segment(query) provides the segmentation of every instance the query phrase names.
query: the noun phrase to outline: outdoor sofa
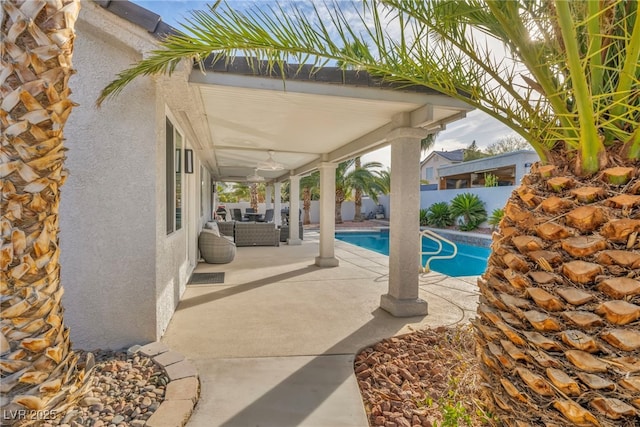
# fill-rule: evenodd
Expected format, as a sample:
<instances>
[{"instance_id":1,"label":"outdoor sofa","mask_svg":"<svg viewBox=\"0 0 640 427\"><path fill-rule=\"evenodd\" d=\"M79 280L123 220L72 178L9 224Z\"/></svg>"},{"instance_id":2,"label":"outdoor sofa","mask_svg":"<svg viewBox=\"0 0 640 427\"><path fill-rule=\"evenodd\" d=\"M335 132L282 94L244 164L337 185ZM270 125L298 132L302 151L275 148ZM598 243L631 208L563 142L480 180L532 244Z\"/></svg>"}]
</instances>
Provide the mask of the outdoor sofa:
<instances>
[{"instance_id":1,"label":"outdoor sofa","mask_svg":"<svg viewBox=\"0 0 640 427\"><path fill-rule=\"evenodd\" d=\"M239 222L235 221L234 231L235 243L237 247L246 246L279 246L280 240L280 229L276 228L273 223L247 222Z\"/></svg>"}]
</instances>

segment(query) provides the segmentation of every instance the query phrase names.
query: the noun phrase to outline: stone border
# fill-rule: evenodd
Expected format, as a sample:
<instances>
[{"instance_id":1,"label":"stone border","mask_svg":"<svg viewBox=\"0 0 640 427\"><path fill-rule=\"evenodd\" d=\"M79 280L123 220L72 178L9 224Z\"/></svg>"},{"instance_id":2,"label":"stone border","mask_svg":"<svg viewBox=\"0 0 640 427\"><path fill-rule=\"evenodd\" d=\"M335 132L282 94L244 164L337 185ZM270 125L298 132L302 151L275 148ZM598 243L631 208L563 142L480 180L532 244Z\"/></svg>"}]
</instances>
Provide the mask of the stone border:
<instances>
[{"instance_id":1,"label":"stone border","mask_svg":"<svg viewBox=\"0 0 640 427\"><path fill-rule=\"evenodd\" d=\"M164 344L160 342L154 342L141 346L134 346L127 351L134 354L138 353L151 358L164 370L170 381L166 386L164 399L158 408L146 422L145 427L184 427L189 419L199 398L200 392L200 384L198 374L194 365L181 354L171 350Z\"/></svg>"}]
</instances>

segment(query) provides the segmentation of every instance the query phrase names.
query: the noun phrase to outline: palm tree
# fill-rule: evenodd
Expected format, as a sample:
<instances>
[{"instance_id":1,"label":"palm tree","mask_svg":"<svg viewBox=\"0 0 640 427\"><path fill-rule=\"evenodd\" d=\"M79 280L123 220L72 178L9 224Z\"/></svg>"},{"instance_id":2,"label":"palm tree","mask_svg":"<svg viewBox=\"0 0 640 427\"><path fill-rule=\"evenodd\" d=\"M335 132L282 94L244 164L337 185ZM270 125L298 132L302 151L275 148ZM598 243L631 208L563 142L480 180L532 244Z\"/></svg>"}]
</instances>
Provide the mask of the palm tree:
<instances>
[{"instance_id":1,"label":"palm tree","mask_svg":"<svg viewBox=\"0 0 640 427\"><path fill-rule=\"evenodd\" d=\"M391 190L391 173L390 168L386 168L388 169L376 171L377 177L377 185L379 186L381 194L388 194Z\"/></svg>"},{"instance_id":2,"label":"palm tree","mask_svg":"<svg viewBox=\"0 0 640 427\"><path fill-rule=\"evenodd\" d=\"M363 222L362 211L361 213L362 207L362 187L358 185L354 185L354 201L355 209L354 222ZM362 167L360 155L354 159L354 166L355 170L360 170Z\"/></svg>"},{"instance_id":3,"label":"palm tree","mask_svg":"<svg viewBox=\"0 0 640 427\"><path fill-rule=\"evenodd\" d=\"M0 398L3 408L3 425L15 424L26 415L64 409L77 400L86 390L92 363L89 359L86 371L78 365L78 355L71 350L69 330L64 323L61 302L63 291L60 280L58 229L58 210L60 199L60 187L65 181L63 134L64 125L74 104L68 97L74 36L74 24L80 8L79 1L68 0L49 3L6 0L1 3L0 20L0 173L2 193L0 197L0 300L1 308L0 357L1 375Z\"/></svg>"},{"instance_id":4,"label":"palm tree","mask_svg":"<svg viewBox=\"0 0 640 427\"><path fill-rule=\"evenodd\" d=\"M360 194L365 193L377 202L377 195L380 191L375 174L374 170L383 166L378 162L368 162L363 164L358 168L355 167L356 163L356 159L351 159L340 163L336 169L335 209L335 221L338 225L343 222L341 214L342 203L350 197L352 192L357 194L359 189ZM358 212L357 209L361 209L361 201L360 206L356 206L356 216Z\"/></svg>"},{"instance_id":5,"label":"palm tree","mask_svg":"<svg viewBox=\"0 0 640 427\"><path fill-rule=\"evenodd\" d=\"M255 183L250 183L249 187L249 191L250 207L255 211L253 212L257 212L258 208L258 184L254 182Z\"/></svg>"},{"instance_id":6,"label":"palm tree","mask_svg":"<svg viewBox=\"0 0 640 427\"><path fill-rule=\"evenodd\" d=\"M311 202L315 195L315 199L319 198L319 190L320 178L319 173L320 172L316 171L311 174L304 177L300 179L300 184L303 189L302 195L303 197L303 224L306 225L311 223L310 218L310 214Z\"/></svg>"},{"instance_id":7,"label":"palm tree","mask_svg":"<svg viewBox=\"0 0 640 427\"><path fill-rule=\"evenodd\" d=\"M640 159L640 22L637 2L620 0L596 1L530 0L525 1L471 0L448 1L371 0L361 8L343 11L344 3L337 3L329 13L285 2L273 11L254 9L249 13L235 12L228 6L194 13L183 33L169 38L158 51L123 73L102 94L113 94L138 75L170 71L181 59L206 58L210 53L254 55L282 68L284 60L344 61L397 83L425 86L464 101L510 127L530 144L542 159L510 197L494 239L489 264L479 284L482 296L475 323L483 386L488 407L507 425L636 425L640 391L638 365L640 302L636 266L640 264L637 209L640 200L637 165ZM341 48L354 43L370 44L375 55L360 57L342 54ZM348 24L353 13L360 13L357 31Z\"/></svg>"}]
</instances>

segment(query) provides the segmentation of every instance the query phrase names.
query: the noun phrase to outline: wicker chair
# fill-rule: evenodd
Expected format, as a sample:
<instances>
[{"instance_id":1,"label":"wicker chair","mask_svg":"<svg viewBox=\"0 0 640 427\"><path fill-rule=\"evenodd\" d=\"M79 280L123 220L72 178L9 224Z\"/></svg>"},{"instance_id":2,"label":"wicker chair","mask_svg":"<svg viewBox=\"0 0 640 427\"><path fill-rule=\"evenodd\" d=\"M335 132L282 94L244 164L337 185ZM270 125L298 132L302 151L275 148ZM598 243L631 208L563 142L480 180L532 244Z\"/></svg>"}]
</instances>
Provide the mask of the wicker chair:
<instances>
[{"instance_id":1,"label":"wicker chair","mask_svg":"<svg viewBox=\"0 0 640 427\"><path fill-rule=\"evenodd\" d=\"M201 255L205 262L211 264L216 264L229 263L234 259L236 252L236 244L224 236L220 236L211 230L203 229L199 236L198 244Z\"/></svg>"},{"instance_id":2,"label":"wicker chair","mask_svg":"<svg viewBox=\"0 0 640 427\"><path fill-rule=\"evenodd\" d=\"M281 226L280 241L282 242L286 242L289 237L289 226L290 225L286 224ZM301 240L305 239L304 238L304 233L303 224L301 220L299 223L299 235Z\"/></svg>"}]
</instances>

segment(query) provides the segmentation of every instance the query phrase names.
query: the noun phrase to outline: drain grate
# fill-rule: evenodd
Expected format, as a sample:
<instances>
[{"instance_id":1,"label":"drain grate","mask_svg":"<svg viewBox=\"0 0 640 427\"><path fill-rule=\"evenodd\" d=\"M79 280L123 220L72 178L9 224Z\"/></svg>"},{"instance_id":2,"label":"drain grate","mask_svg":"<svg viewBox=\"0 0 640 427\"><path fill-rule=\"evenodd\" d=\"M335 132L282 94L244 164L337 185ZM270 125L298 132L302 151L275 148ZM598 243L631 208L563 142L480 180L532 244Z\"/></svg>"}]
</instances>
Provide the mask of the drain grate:
<instances>
[{"instance_id":1,"label":"drain grate","mask_svg":"<svg viewBox=\"0 0 640 427\"><path fill-rule=\"evenodd\" d=\"M187 285L217 284L221 284L224 283L225 272L217 272L215 273L193 273Z\"/></svg>"}]
</instances>

